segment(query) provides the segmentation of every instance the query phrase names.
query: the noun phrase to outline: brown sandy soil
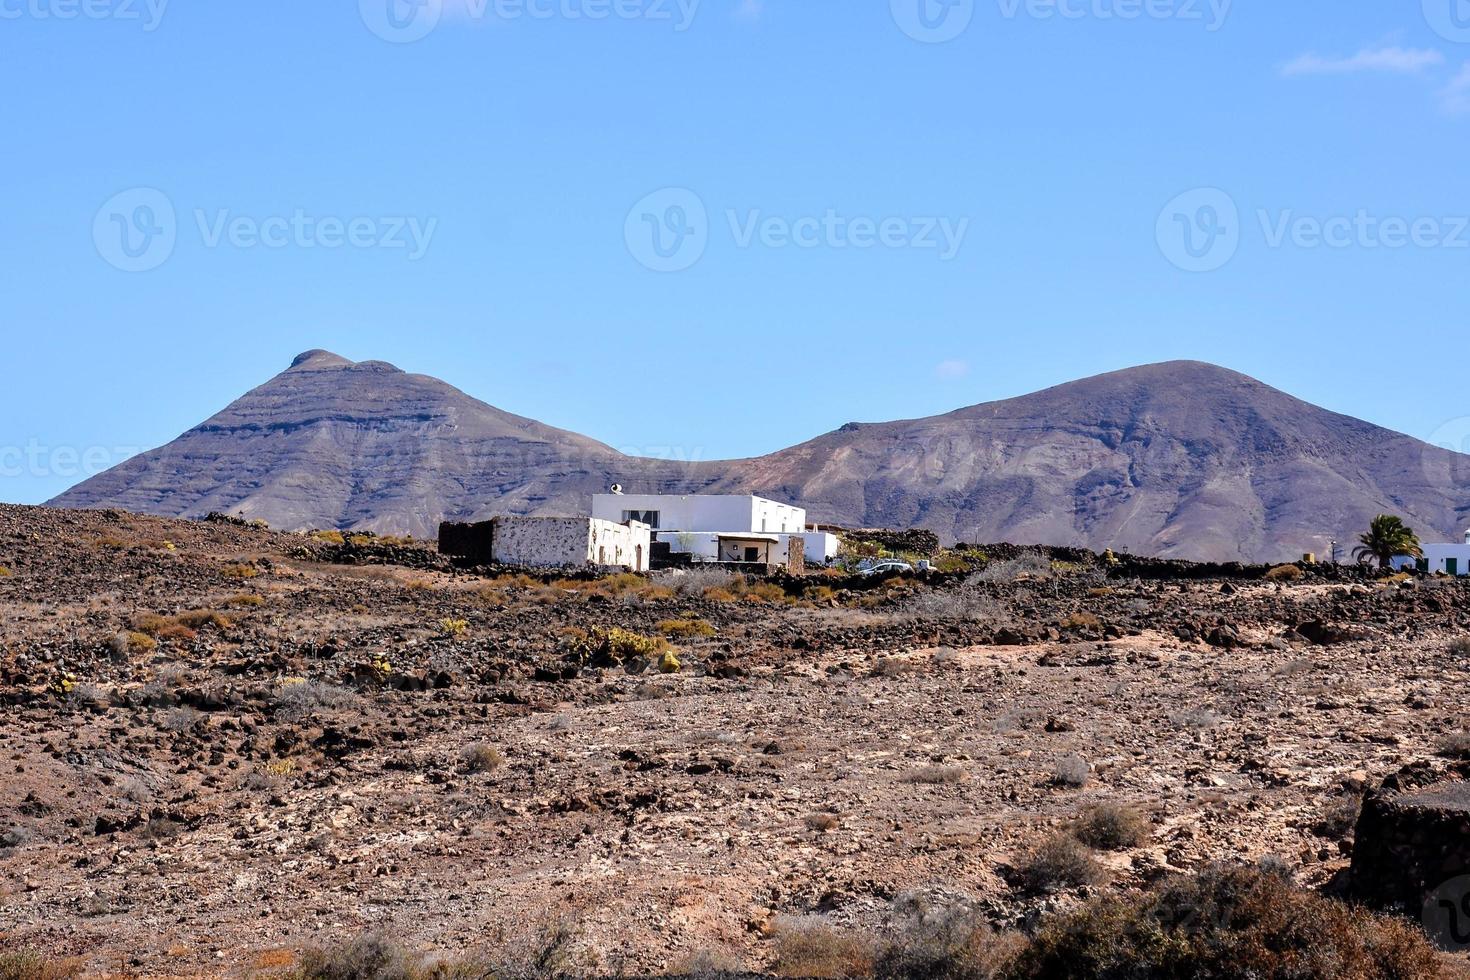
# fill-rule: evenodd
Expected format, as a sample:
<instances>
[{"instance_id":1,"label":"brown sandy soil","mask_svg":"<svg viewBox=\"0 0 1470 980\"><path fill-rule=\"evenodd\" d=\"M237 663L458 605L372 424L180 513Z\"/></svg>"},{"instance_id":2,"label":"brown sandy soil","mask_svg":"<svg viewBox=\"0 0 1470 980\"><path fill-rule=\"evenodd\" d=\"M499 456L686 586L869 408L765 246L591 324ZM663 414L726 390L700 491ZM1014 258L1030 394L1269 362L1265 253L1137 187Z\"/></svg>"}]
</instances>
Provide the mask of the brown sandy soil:
<instances>
[{"instance_id":1,"label":"brown sandy soil","mask_svg":"<svg viewBox=\"0 0 1470 980\"><path fill-rule=\"evenodd\" d=\"M715 601L680 583L551 586L435 569L325 564L306 539L231 525L3 507L0 511L0 713L0 936L80 960L90 971L126 975L260 974L290 965L297 950L383 927L416 946L447 950L528 945L555 923L571 927L582 970L666 971L696 952L725 951L755 970L770 963L772 924L804 915L880 932L906 892L974 903L998 926L1024 926L1044 911L1218 861L1279 856L1305 885L1328 885L1348 864L1354 796L1371 780L1432 754L1443 736L1462 727L1470 657L1446 652L1470 622L1470 595L1457 584L1365 585L1106 581L1097 570L1012 568L954 594L912 584L800 601ZM1143 845L1103 856L1111 881L1037 897L1012 885L1016 863L1092 803L1136 804L1153 822ZM614 625L646 633L675 616L708 620L717 635L679 642L682 672L568 665L564 630ZM217 610L223 618L178 629L145 618Z\"/></svg>"}]
</instances>

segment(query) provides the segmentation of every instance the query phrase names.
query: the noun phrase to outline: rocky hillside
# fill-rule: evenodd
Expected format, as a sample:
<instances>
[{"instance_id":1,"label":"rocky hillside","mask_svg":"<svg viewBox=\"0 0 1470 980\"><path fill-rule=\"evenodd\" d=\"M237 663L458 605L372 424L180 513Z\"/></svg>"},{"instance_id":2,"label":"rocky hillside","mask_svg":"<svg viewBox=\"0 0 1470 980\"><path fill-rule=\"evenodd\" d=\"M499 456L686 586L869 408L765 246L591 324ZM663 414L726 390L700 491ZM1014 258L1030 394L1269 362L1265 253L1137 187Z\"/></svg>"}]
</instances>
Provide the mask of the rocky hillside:
<instances>
[{"instance_id":1,"label":"rocky hillside","mask_svg":"<svg viewBox=\"0 0 1470 980\"><path fill-rule=\"evenodd\" d=\"M635 491L751 491L805 504L814 520L855 525L928 527L947 538L1081 546L1204 560L1283 561L1352 537L1375 513L1401 513L1429 539L1455 537L1470 514L1470 459L1349 417L1328 412L1237 373L1197 362L1172 362L1107 374L1029 395L919 420L851 425L787 450L751 460L683 464L630 458L594 440L503 412L440 381L377 362L354 363L320 350L301 355L289 369L178 439L85 482L51 503L68 507L109 507L167 516L200 516L214 509L263 519L280 528L337 527L431 536L439 521L511 513L585 513L588 496L617 481Z\"/></svg>"}]
</instances>

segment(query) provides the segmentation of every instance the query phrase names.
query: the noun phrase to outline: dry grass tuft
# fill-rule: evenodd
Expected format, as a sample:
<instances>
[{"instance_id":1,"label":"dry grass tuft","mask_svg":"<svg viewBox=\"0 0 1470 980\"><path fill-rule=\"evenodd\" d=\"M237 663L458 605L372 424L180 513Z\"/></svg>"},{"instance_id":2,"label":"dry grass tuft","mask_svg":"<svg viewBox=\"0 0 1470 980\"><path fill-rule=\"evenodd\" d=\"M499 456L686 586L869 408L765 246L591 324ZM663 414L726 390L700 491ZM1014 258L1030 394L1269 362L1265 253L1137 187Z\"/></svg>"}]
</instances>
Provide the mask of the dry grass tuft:
<instances>
[{"instance_id":1,"label":"dry grass tuft","mask_svg":"<svg viewBox=\"0 0 1470 980\"><path fill-rule=\"evenodd\" d=\"M656 624L656 629L662 634L670 639L683 640L712 637L717 634L716 628L704 619L681 618L663 620Z\"/></svg>"},{"instance_id":2,"label":"dry grass tuft","mask_svg":"<svg viewBox=\"0 0 1470 980\"><path fill-rule=\"evenodd\" d=\"M1273 977L1297 980L1386 980L1445 977L1447 973L1423 933L1411 921L1384 917L1297 888L1287 878L1253 869L1213 869L1194 878L1173 882L1158 892L1122 901L1111 897L1046 922L1008 974L1016 980L1110 980L1114 978Z\"/></svg>"},{"instance_id":3,"label":"dry grass tuft","mask_svg":"<svg viewBox=\"0 0 1470 980\"><path fill-rule=\"evenodd\" d=\"M1016 869L1016 876L1022 890L1037 894L1048 893L1068 888L1100 884L1106 880L1106 872L1096 859L1091 849L1072 836L1058 835L1048 839L1029 853Z\"/></svg>"},{"instance_id":4,"label":"dry grass tuft","mask_svg":"<svg viewBox=\"0 0 1470 980\"><path fill-rule=\"evenodd\" d=\"M1070 827L1072 835L1088 846L1103 851L1119 851L1139 847L1151 838L1151 823L1147 815L1136 807L1103 803L1084 808Z\"/></svg>"},{"instance_id":5,"label":"dry grass tuft","mask_svg":"<svg viewBox=\"0 0 1470 980\"><path fill-rule=\"evenodd\" d=\"M820 919L781 919L775 926L776 954L773 969L777 976L807 978L814 980L837 980L872 976L875 952L871 943L864 938L838 931Z\"/></svg>"},{"instance_id":6,"label":"dry grass tuft","mask_svg":"<svg viewBox=\"0 0 1470 980\"><path fill-rule=\"evenodd\" d=\"M461 754L460 759L465 768L472 772L489 772L505 764L505 758L498 748L487 743L476 743L465 748Z\"/></svg>"}]
</instances>

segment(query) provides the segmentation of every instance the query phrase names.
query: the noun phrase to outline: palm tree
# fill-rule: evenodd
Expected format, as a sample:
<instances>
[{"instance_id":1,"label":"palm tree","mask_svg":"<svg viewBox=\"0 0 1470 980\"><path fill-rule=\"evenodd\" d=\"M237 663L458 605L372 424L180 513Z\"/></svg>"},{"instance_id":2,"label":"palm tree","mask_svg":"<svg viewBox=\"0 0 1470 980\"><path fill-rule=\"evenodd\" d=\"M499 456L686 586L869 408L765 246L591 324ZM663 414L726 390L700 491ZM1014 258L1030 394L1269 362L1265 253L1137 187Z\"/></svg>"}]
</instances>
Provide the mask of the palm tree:
<instances>
[{"instance_id":1,"label":"palm tree","mask_svg":"<svg viewBox=\"0 0 1470 980\"><path fill-rule=\"evenodd\" d=\"M1423 558L1419 540L1411 528L1407 527L1399 516L1379 515L1372 520L1369 531L1359 537L1360 545L1353 550L1354 560L1361 563L1375 558L1381 568L1388 569L1393 558L1399 556Z\"/></svg>"}]
</instances>

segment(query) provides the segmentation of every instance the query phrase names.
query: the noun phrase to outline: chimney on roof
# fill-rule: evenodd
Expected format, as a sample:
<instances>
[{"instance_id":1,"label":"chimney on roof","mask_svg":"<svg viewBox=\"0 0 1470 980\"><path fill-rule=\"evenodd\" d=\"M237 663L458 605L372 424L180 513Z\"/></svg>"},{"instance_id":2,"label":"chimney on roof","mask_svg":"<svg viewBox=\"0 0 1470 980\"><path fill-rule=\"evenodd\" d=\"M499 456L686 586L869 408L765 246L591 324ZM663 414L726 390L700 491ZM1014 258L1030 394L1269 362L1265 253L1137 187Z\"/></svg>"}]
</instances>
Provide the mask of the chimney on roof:
<instances>
[{"instance_id":1,"label":"chimney on roof","mask_svg":"<svg viewBox=\"0 0 1470 980\"><path fill-rule=\"evenodd\" d=\"M610 489L611 494L616 495L623 495L623 487L619 484L613 484ZM1470 542L1470 532L1467 532L1467 542Z\"/></svg>"}]
</instances>

